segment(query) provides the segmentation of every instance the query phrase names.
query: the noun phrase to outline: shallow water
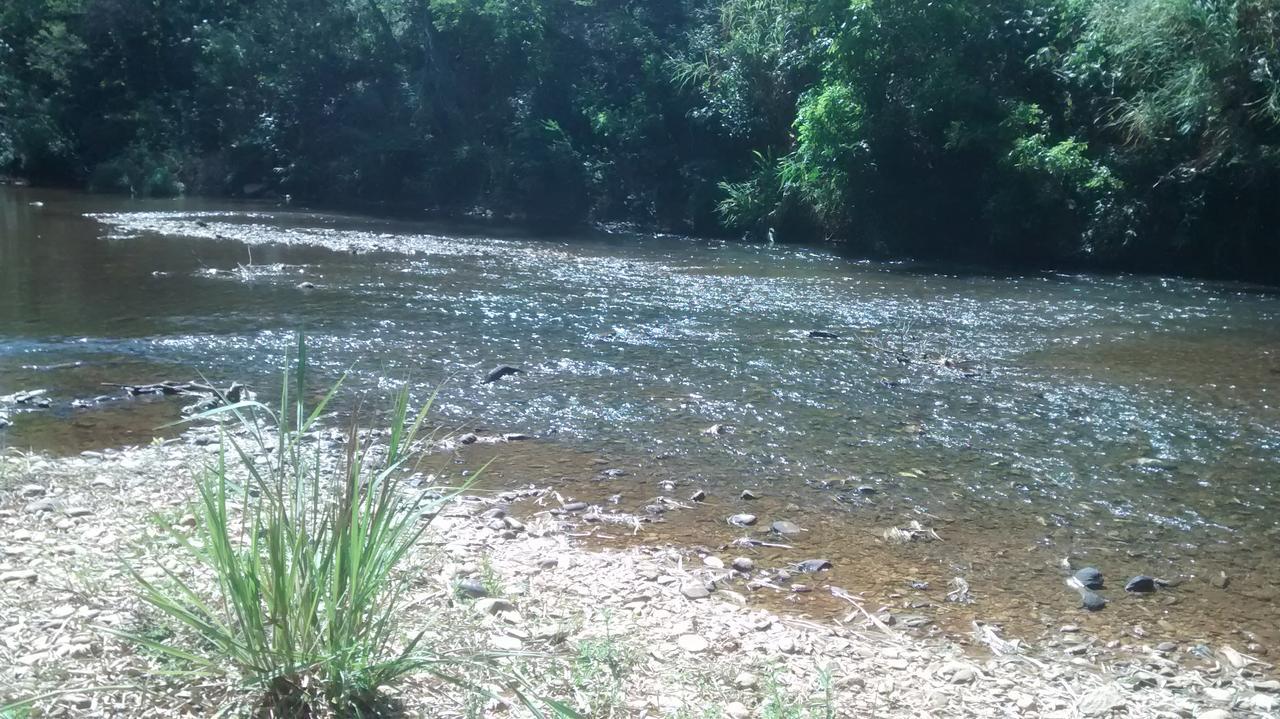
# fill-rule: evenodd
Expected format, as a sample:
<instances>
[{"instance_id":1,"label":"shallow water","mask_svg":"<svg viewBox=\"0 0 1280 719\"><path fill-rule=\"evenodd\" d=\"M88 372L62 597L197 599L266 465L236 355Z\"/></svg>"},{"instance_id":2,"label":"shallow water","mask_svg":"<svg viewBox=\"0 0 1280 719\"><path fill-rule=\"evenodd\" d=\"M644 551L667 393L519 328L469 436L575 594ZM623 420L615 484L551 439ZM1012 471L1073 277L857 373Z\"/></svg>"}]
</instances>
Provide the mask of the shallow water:
<instances>
[{"instance_id":1,"label":"shallow water","mask_svg":"<svg viewBox=\"0 0 1280 719\"><path fill-rule=\"evenodd\" d=\"M351 367L354 388L381 391L408 377L422 396L447 377L439 406L451 421L535 434L540 441L509 450L498 472L513 481L565 477L579 494L638 508L661 492L660 481L711 489L713 507L672 519L653 536L714 546L743 532L724 526L723 516L754 506L764 522L785 516L810 529L795 553L831 555L838 565L832 578L895 606L916 601L900 590L906 577L930 578L936 606L950 576L967 576L977 596L1002 597L964 615L988 612L1018 628L1077 618L1056 563L1063 557L1103 563L1114 585L1131 573L1193 576L1172 604L1134 604L1120 595L1104 620L1115 633L1156 614L1176 633L1208 639L1249 628L1274 645L1280 618L1280 409L1280 295L1254 287L1149 277L1041 274L1003 275L851 261L828 250L622 234L533 238L483 228L364 218L266 206L192 200L147 201L0 188L0 394L46 387L54 405L48 410L7 409L14 423L0 438L10 446L65 452L145 440L178 414L176 401L119 400L72 410L70 400L113 393L103 382L138 383L205 376L220 383L238 380L270 392L294 330L306 329L313 358L327 381ZM914 519L938 529L944 542L887 548L878 532ZM478 378L499 362L520 365L527 374L485 386ZM1130 466L1140 457L1165 459L1169 469ZM756 505L735 498L747 486L766 496ZM1221 570L1232 578L1225 591L1206 583ZM603 463L628 475L594 481ZM837 333L838 339L809 339L814 329ZM732 425L724 435L703 433L712 424Z\"/></svg>"}]
</instances>

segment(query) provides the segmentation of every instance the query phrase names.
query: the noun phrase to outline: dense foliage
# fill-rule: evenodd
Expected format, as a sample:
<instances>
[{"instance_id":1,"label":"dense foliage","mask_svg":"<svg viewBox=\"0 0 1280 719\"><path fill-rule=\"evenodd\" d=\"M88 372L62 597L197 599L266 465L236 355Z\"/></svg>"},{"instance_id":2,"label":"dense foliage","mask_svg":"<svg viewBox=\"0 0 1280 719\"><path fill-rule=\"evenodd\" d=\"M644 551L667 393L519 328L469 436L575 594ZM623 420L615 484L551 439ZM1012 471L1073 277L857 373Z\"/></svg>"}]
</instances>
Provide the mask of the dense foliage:
<instances>
[{"instance_id":1,"label":"dense foliage","mask_svg":"<svg viewBox=\"0 0 1280 719\"><path fill-rule=\"evenodd\" d=\"M1276 275L1280 267L1280 98L1280 0L309 0L8 0L0 9L0 166L31 179L137 193L288 194L304 200L393 203L451 213L484 210L549 227L620 219L678 231L842 240L866 251L980 261L1120 263L1136 267Z\"/></svg>"}]
</instances>

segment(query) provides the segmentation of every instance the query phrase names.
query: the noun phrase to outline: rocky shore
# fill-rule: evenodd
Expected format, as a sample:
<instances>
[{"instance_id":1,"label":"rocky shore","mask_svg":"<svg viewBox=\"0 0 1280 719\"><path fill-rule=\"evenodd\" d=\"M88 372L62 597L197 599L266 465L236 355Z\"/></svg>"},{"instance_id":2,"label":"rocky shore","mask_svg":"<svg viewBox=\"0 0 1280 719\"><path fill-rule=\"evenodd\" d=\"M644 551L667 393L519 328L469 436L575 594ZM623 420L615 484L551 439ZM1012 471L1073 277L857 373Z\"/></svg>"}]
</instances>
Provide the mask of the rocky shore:
<instances>
[{"instance_id":1,"label":"rocky shore","mask_svg":"<svg viewBox=\"0 0 1280 719\"><path fill-rule=\"evenodd\" d=\"M501 652L496 662L521 674L541 695L561 699L588 717L642 717L799 719L811 717L1183 717L1194 719L1278 716L1280 686L1269 664L1226 645L1213 647L1202 667L1186 668L1158 649L1124 661L1087 654L1088 639L1052 649L1007 640L996 626L974 624L972 637L911 634L903 622L889 622L854 593L830 586L813 586L848 604L848 613L834 621L760 608L743 585L753 568L751 548L698 552L674 545L595 549L581 543L583 513L561 511L571 500L546 487L532 485L468 494L443 509L406 568L413 586L403 628L406 634L424 632L424 644L455 656ZM191 438L65 458L8 453L0 461L0 704L47 694L30 710L29 717L206 717L238 697L232 681L172 677L172 666L103 630L166 631L137 599L128 565L150 578L187 570L174 533L190 532L195 471L217 449L204 438ZM499 675L477 668L467 678L488 690L470 694L424 673L397 689L394 697L407 717L527 717ZM1080 635L1080 627L1058 627L1063 638Z\"/></svg>"}]
</instances>

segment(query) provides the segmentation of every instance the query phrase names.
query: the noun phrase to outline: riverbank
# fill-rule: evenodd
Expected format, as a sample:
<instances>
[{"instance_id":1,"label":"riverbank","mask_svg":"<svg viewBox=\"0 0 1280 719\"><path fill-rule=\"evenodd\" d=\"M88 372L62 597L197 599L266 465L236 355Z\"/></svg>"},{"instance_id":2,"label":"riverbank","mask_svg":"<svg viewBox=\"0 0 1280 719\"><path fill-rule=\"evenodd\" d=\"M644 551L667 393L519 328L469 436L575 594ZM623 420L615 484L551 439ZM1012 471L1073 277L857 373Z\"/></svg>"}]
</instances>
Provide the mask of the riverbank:
<instances>
[{"instance_id":1,"label":"riverbank","mask_svg":"<svg viewBox=\"0 0 1280 719\"><path fill-rule=\"evenodd\" d=\"M1273 716L1280 688L1267 667L1227 645L1212 647L1202 666L1191 668L1171 658L1167 647L1136 647L1127 657L1095 655L1087 629L1063 625L1059 647L1027 645L1005 638L998 627L975 625L972 637L912 632L906 621L816 577L796 579L814 591L840 596L849 609L834 620L763 608L743 582L765 577L746 565L755 555L749 547L698 552L682 546L644 544L597 550L581 542L592 517L621 535L632 527L621 514L579 510L552 487L509 485L466 496L445 508L405 569L414 578L403 630L424 633L425 645L452 652L497 651L527 653L500 661L516 665L541 694L565 700L590 717L669 717L1170 716L1196 717ZM200 716L238 697L231 685L216 681L183 682L165 675L171 667L100 629L160 630L137 599L124 560L148 577L183 570L171 531L189 532L194 470L216 450L205 432L181 440L65 458L10 453L0 465L0 521L6 541L0 563L0 700L73 690L41 702L31 716ZM497 684L490 689L499 699L472 698L430 676L417 676L395 693L407 717L523 716L511 692ZM486 599L459 600L455 587L464 580Z\"/></svg>"}]
</instances>

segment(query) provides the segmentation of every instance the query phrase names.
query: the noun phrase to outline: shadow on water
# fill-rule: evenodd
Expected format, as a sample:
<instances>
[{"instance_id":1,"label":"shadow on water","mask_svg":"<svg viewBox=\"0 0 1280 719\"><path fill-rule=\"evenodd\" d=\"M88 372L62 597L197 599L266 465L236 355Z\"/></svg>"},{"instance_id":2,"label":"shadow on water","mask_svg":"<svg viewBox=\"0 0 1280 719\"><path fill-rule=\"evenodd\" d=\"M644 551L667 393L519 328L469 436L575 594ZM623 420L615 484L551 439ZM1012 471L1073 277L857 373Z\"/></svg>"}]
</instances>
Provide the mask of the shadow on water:
<instances>
[{"instance_id":1,"label":"shadow on water","mask_svg":"<svg viewBox=\"0 0 1280 719\"><path fill-rule=\"evenodd\" d=\"M528 239L510 231L195 200L153 202L4 188L0 196L0 395L48 388L48 411L0 407L15 422L0 441L50 451L73 451L142 440L177 413L176 401L118 401L78 410L70 402L103 394L102 385L204 377L220 385L239 380L270 392L295 329L306 330L319 382L351 370L352 390L377 393L408 376L420 398L448 377L438 405L447 421L536 434L542 442L505 449L513 459L503 481L560 481L585 498L646 506L666 482L706 489L717 500L700 509L676 511L635 537L600 541L671 541L717 547L735 535L724 522L744 487L759 490L762 520L789 519L806 528L794 553L760 554L767 564L824 554L836 564L829 581L906 612L934 612L958 630L971 618L999 619L1028 632L1059 622L1094 622L1118 638L1138 623L1147 634L1220 639L1244 628L1276 645L1280 555L1280 417L1277 412L1280 296L1251 287L1147 277L992 273L851 261L828 250L622 234ZM1063 558L1102 565L1114 583L1139 572L1190 578L1180 589L1141 600L1112 589L1113 606L1100 616L1078 617L1059 566ZM936 528L944 541L890 547L880 535L914 520ZM839 604L820 591L776 599L808 612L836 612ZM959 606L940 597L956 575L968 579L979 602ZM483 385L479 377L498 363L518 364L526 374ZM597 477L600 458L630 474L608 482ZM1221 571L1232 577L1226 590L1207 583ZM910 590L909 577L929 582L930 590Z\"/></svg>"}]
</instances>

